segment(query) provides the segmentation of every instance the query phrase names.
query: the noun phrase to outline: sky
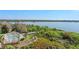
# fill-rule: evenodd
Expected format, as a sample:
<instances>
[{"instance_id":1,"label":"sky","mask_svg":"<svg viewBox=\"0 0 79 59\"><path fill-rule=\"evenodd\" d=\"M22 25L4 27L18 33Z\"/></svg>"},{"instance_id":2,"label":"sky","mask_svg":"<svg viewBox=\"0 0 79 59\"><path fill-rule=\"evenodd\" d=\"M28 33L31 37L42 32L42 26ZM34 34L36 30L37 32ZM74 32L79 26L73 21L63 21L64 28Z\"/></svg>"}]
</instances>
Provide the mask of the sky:
<instances>
[{"instance_id":1,"label":"sky","mask_svg":"<svg viewBox=\"0 0 79 59\"><path fill-rule=\"evenodd\" d=\"M31 20L33 19L36 20L34 19L39 20L37 19L42 20L79 20L79 10L0 10L0 19L30 19L28 20L32 19Z\"/></svg>"}]
</instances>

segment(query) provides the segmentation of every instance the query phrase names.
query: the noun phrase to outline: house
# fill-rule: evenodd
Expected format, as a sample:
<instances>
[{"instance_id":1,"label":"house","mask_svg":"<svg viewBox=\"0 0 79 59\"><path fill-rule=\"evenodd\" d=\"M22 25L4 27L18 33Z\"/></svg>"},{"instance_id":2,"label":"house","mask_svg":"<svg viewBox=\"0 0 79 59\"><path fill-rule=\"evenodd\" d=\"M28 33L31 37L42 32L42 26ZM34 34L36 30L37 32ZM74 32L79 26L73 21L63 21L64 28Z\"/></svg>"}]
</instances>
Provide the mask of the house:
<instances>
[{"instance_id":1,"label":"house","mask_svg":"<svg viewBox=\"0 0 79 59\"><path fill-rule=\"evenodd\" d=\"M23 38L25 37L21 34L17 32L9 32L11 33L7 33L3 35L2 43L5 44L13 43L17 43L19 41Z\"/></svg>"}]
</instances>

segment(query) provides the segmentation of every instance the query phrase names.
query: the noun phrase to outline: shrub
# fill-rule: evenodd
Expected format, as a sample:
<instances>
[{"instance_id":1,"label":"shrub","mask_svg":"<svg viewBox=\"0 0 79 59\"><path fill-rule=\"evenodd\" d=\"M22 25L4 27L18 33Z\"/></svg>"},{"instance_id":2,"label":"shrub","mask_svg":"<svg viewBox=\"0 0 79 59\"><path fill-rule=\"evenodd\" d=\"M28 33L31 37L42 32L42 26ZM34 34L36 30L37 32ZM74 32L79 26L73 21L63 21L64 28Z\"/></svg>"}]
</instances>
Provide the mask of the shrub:
<instances>
[{"instance_id":1,"label":"shrub","mask_svg":"<svg viewBox=\"0 0 79 59\"><path fill-rule=\"evenodd\" d=\"M14 49L16 48L12 45L6 45L5 48L8 49Z\"/></svg>"},{"instance_id":2,"label":"shrub","mask_svg":"<svg viewBox=\"0 0 79 59\"><path fill-rule=\"evenodd\" d=\"M12 31L12 27L10 23L4 22L6 23L3 22L1 26L2 33L7 33Z\"/></svg>"}]
</instances>

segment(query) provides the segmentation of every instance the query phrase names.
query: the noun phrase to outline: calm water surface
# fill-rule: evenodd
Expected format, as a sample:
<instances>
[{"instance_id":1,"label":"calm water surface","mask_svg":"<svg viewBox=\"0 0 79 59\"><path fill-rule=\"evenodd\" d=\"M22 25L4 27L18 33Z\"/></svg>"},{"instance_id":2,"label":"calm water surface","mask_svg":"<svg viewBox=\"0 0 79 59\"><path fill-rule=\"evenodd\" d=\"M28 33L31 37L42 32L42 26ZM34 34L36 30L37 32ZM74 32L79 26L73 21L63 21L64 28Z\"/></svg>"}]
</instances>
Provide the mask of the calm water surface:
<instances>
[{"instance_id":1,"label":"calm water surface","mask_svg":"<svg viewBox=\"0 0 79 59\"><path fill-rule=\"evenodd\" d=\"M47 26L51 28L55 28L60 29L65 31L74 32L79 32L79 22L23 22L24 24L32 24L42 26ZM22 22L21 22L21 23L22 23Z\"/></svg>"}]
</instances>

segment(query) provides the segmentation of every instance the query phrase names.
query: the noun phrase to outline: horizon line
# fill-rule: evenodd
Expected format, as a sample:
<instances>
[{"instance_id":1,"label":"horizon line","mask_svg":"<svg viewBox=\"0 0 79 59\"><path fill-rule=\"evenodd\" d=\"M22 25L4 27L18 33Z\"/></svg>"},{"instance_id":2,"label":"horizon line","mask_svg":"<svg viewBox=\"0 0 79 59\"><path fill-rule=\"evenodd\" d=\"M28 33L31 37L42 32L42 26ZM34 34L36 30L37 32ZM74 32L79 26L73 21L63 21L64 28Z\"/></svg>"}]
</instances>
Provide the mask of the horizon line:
<instances>
[{"instance_id":1,"label":"horizon line","mask_svg":"<svg viewBox=\"0 0 79 59\"><path fill-rule=\"evenodd\" d=\"M43 19L38 20L34 20L28 19L29 20L25 19L0 19L0 22L5 22L3 21L10 22L79 22L79 20L43 20L45 19L41 20Z\"/></svg>"}]
</instances>

